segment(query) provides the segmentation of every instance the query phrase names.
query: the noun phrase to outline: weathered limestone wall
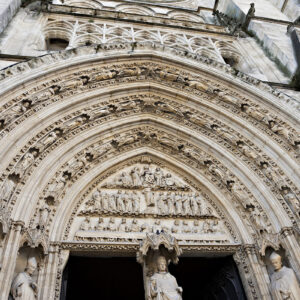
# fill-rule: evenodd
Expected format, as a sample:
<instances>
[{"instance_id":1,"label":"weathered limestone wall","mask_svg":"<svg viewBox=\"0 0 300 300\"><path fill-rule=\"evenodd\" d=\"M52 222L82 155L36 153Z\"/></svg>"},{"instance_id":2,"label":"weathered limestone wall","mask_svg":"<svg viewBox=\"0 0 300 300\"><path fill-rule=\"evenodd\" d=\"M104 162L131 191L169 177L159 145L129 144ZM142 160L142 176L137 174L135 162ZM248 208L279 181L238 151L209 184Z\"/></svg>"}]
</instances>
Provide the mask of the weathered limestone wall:
<instances>
[{"instance_id":1,"label":"weathered limestone wall","mask_svg":"<svg viewBox=\"0 0 300 300\"><path fill-rule=\"evenodd\" d=\"M20 6L21 4L21 0L0 0L0 32L1 34L13 17Z\"/></svg>"},{"instance_id":2,"label":"weathered limestone wall","mask_svg":"<svg viewBox=\"0 0 300 300\"><path fill-rule=\"evenodd\" d=\"M295 58L293 47L290 36L287 33L287 24L280 24L273 22L260 21L252 19L248 28L258 39L261 44L266 50L271 58L278 61L291 75L297 70L297 62ZM258 0L225 0L220 3L217 9L242 23L243 23L250 7L250 3L255 3L255 16L260 17L271 18L276 20L291 21L289 17L272 4L271 2ZM298 9L299 5L295 4L293 5L296 12Z\"/></svg>"},{"instance_id":3,"label":"weathered limestone wall","mask_svg":"<svg viewBox=\"0 0 300 300\"><path fill-rule=\"evenodd\" d=\"M268 0L272 3L286 15L291 21L295 21L296 18L300 16L300 5L298 0Z\"/></svg>"}]
</instances>

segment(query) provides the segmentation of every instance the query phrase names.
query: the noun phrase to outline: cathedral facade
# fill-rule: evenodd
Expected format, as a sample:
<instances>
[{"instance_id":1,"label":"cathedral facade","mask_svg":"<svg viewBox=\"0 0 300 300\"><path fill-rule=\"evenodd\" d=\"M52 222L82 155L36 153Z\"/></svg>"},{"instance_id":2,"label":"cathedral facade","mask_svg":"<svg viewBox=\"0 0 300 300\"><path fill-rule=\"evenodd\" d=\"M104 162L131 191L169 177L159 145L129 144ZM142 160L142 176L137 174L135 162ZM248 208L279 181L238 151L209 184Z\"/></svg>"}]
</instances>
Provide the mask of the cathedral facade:
<instances>
[{"instance_id":1,"label":"cathedral facade","mask_svg":"<svg viewBox=\"0 0 300 300\"><path fill-rule=\"evenodd\" d=\"M162 278L153 265L154 253L167 254L167 258L159 261L179 263L173 270L179 285L175 299L213 299L299 299L300 263L300 53L300 7L297 0L276 1L272 0L68 0L36 1L0 0L0 156L0 299L78 299L80 293L109 300L122 299L115 290L119 289L123 299L165 299L152 292L158 288L151 278ZM105 269L109 280L102 274L97 283L89 287L87 264L96 266L94 278ZM123 285L131 285L126 272L141 282L141 292L123 290ZM125 284L115 278L119 271Z\"/></svg>"}]
</instances>

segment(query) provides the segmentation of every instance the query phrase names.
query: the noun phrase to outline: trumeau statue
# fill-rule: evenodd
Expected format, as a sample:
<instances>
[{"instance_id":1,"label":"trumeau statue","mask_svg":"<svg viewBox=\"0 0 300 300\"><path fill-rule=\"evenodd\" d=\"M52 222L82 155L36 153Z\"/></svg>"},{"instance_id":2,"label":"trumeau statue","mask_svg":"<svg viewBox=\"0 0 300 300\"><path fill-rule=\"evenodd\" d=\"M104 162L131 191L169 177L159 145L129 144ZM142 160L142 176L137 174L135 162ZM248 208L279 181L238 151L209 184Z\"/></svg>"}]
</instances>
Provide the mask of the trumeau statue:
<instances>
[{"instance_id":1,"label":"trumeau statue","mask_svg":"<svg viewBox=\"0 0 300 300\"><path fill-rule=\"evenodd\" d=\"M150 295L149 300L182 300L182 288L178 286L177 282L174 276L169 273L167 269L167 262L165 256L159 256L157 260L157 266L158 272L154 273L154 274L150 279L150 288L149 293Z\"/></svg>"},{"instance_id":2,"label":"trumeau statue","mask_svg":"<svg viewBox=\"0 0 300 300\"><path fill-rule=\"evenodd\" d=\"M27 266L24 272L22 272L17 275L13 281L11 288L11 293L13 297L14 300L33 300L37 299L37 294L38 290L37 285L33 280L32 276L35 271L37 267L37 263L36 258L32 257L28 259Z\"/></svg>"},{"instance_id":3,"label":"trumeau statue","mask_svg":"<svg viewBox=\"0 0 300 300\"><path fill-rule=\"evenodd\" d=\"M295 274L293 270L282 265L282 260L281 256L274 252L270 255L270 260L274 268L274 272L271 277L271 284L272 294L274 299L287 300L295 300L300 299L300 289Z\"/></svg>"}]
</instances>

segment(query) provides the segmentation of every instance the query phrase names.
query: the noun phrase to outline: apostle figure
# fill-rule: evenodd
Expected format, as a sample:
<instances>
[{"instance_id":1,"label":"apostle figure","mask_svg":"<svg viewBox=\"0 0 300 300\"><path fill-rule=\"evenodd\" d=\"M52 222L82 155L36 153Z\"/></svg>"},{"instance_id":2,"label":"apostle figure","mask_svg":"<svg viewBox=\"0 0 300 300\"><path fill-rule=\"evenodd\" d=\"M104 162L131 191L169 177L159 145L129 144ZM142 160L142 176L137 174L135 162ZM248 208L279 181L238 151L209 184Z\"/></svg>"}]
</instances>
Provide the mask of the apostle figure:
<instances>
[{"instance_id":1,"label":"apostle figure","mask_svg":"<svg viewBox=\"0 0 300 300\"><path fill-rule=\"evenodd\" d=\"M182 288L178 286L177 282L174 276L169 273L167 269L167 262L165 256L159 256L157 260L157 264L158 272L153 275L150 279L150 298L148 299L155 300L182 300Z\"/></svg>"},{"instance_id":2,"label":"apostle figure","mask_svg":"<svg viewBox=\"0 0 300 300\"><path fill-rule=\"evenodd\" d=\"M293 270L282 265L282 260L281 256L274 252L270 255L270 260L274 268L274 272L271 277L271 286L272 292L274 299L287 300L293 300L300 299L300 289L295 274Z\"/></svg>"},{"instance_id":3,"label":"apostle figure","mask_svg":"<svg viewBox=\"0 0 300 300\"><path fill-rule=\"evenodd\" d=\"M38 291L36 283L33 280L32 276L35 271L37 267L37 263L36 258L32 257L28 259L27 266L24 272L19 273L15 278L13 281L11 288L11 293L12 295L14 300L36 300Z\"/></svg>"}]
</instances>

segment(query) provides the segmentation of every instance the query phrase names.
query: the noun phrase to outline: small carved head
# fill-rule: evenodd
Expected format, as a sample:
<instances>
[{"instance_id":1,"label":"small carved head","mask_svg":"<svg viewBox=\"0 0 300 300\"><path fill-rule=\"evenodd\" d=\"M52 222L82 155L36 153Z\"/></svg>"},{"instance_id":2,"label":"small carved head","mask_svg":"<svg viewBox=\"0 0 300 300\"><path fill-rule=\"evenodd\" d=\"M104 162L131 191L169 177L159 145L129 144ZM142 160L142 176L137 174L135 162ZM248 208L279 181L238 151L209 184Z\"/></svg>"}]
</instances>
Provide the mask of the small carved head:
<instances>
[{"instance_id":1,"label":"small carved head","mask_svg":"<svg viewBox=\"0 0 300 300\"><path fill-rule=\"evenodd\" d=\"M36 257L32 257L28 259L26 270L29 275L32 275L35 271L37 268L37 262L35 258Z\"/></svg>"},{"instance_id":2,"label":"small carved head","mask_svg":"<svg viewBox=\"0 0 300 300\"><path fill-rule=\"evenodd\" d=\"M180 221L179 220L175 220L174 223L174 225L179 226L180 225Z\"/></svg>"},{"instance_id":3,"label":"small carved head","mask_svg":"<svg viewBox=\"0 0 300 300\"><path fill-rule=\"evenodd\" d=\"M159 256L157 259L157 267L159 272L167 272L167 262L165 257L163 256Z\"/></svg>"},{"instance_id":4,"label":"small carved head","mask_svg":"<svg viewBox=\"0 0 300 300\"><path fill-rule=\"evenodd\" d=\"M273 266L275 270L276 271L280 270L282 267L282 259L280 255L275 252L274 252L270 255L270 259L271 263Z\"/></svg>"}]
</instances>

